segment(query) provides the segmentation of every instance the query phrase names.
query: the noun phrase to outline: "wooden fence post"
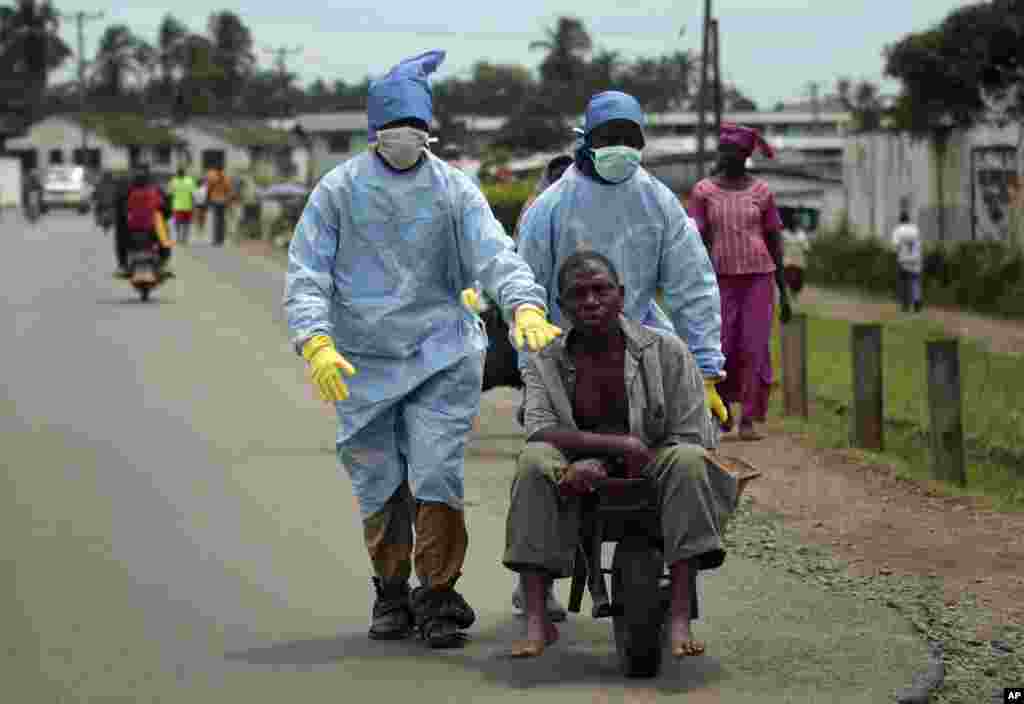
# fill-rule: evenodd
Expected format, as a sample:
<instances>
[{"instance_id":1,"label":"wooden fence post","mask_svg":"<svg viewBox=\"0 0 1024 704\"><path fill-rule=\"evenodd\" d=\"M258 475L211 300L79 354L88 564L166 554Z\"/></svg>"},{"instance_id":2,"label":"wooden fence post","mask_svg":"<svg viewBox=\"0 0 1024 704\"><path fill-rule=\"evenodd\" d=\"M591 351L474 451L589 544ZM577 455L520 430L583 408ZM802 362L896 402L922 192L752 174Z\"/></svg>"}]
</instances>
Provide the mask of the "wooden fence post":
<instances>
[{"instance_id":1,"label":"wooden fence post","mask_svg":"<svg viewBox=\"0 0 1024 704\"><path fill-rule=\"evenodd\" d=\"M788 323L781 325L780 344L781 342L784 402L784 415L791 416L809 417L807 370L807 316L802 313L795 313Z\"/></svg>"},{"instance_id":2,"label":"wooden fence post","mask_svg":"<svg viewBox=\"0 0 1024 704\"><path fill-rule=\"evenodd\" d=\"M877 324L854 324L852 328L851 343L853 375L853 401L851 417L851 443L855 447L880 451L884 449L883 434L883 382L882 359L882 327Z\"/></svg>"},{"instance_id":3,"label":"wooden fence post","mask_svg":"<svg viewBox=\"0 0 1024 704\"><path fill-rule=\"evenodd\" d=\"M963 437L960 371L957 339L927 341L927 378L930 413L930 440L932 459L932 474L935 478L966 486L965 457Z\"/></svg>"}]
</instances>

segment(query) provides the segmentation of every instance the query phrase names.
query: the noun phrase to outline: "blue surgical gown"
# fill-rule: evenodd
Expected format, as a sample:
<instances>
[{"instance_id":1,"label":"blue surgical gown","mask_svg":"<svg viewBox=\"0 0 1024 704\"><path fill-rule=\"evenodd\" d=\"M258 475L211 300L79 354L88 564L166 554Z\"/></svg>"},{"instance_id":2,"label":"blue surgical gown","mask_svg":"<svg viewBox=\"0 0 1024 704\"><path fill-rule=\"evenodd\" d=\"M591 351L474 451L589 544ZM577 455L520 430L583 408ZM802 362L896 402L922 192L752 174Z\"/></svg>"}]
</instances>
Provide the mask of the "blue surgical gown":
<instances>
[{"instance_id":1,"label":"blue surgical gown","mask_svg":"<svg viewBox=\"0 0 1024 704\"><path fill-rule=\"evenodd\" d=\"M476 415L480 400L479 370L464 362L471 354L476 366L487 343L475 316L462 305L459 293L477 281L510 320L519 305L532 304L546 309L546 295L470 177L427 152L420 166L404 173L391 170L370 150L336 167L321 180L307 203L291 242L284 302L292 341L298 351L314 334L330 335L339 351L357 368L357 374L346 379L350 397L336 404L338 419L337 443L340 460L357 458L375 447L407 447L410 438L469 433L466 418ZM387 439L365 437L403 399L419 394L435 374L449 377L460 369L475 381L475 392L451 394L432 390L430 398L443 398L447 407L429 415L438 428L406 430L407 438ZM404 478L402 458L389 457L348 468L364 517L381 508ZM461 488L462 460L454 451L436 472L449 474L449 480L433 484ZM457 505L461 496L427 497ZM361 481L358 471L375 472L373 482ZM451 431L443 426L447 417L453 420Z\"/></svg>"}]
</instances>

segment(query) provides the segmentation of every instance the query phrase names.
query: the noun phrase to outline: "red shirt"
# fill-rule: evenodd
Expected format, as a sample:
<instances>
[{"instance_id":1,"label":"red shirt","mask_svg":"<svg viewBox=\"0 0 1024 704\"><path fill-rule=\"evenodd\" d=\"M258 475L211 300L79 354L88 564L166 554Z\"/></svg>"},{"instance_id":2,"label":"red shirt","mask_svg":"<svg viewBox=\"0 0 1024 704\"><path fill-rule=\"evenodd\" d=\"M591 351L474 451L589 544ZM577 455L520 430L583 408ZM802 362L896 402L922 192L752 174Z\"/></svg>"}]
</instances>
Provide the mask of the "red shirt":
<instances>
[{"instance_id":1,"label":"red shirt","mask_svg":"<svg viewBox=\"0 0 1024 704\"><path fill-rule=\"evenodd\" d=\"M712 242L711 261L718 275L736 275L774 272L776 267L767 244L767 236L784 229L772 193L763 181L756 179L744 190L723 189L710 179L703 179L695 187L690 197L690 212L703 236L710 233Z\"/></svg>"}]
</instances>

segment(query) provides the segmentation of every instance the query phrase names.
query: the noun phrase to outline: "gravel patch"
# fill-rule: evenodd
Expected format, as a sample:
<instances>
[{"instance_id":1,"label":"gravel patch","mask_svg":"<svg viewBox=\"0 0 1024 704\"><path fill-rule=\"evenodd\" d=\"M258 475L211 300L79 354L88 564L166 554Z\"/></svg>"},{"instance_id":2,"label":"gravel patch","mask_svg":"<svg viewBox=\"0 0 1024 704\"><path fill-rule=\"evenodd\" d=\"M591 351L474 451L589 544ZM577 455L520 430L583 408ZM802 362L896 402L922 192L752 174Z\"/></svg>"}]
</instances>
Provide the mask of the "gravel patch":
<instances>
[{"instance_id":1,"label":"gravel patch","mask_svg":"<svg viewBox=\"0 0 1024 704\"><path fill-rule=\"evenodd\" d=\"M834 558L827 549L801 543L793 532L784 527L780 517L753 509L750 497L744 497L724 537L726 549L740 556L782 568L792 574L819 585L825 590L866 601L879 603L896 610L909 620L923 640L932 646L931 662L922 663L919 675L903 690L894 694L894 701L910 703L963 704L969 702L1002 702L1002 688L1024 684L1024 624L990 626L990 614L978 606L974 598L966 591L956 603L944 602L941 578L893 575L882 569L877 576L852 575L846 563ZM981 639L978 632L991 632L991 638Z\"/></svg>"}]
</instances>

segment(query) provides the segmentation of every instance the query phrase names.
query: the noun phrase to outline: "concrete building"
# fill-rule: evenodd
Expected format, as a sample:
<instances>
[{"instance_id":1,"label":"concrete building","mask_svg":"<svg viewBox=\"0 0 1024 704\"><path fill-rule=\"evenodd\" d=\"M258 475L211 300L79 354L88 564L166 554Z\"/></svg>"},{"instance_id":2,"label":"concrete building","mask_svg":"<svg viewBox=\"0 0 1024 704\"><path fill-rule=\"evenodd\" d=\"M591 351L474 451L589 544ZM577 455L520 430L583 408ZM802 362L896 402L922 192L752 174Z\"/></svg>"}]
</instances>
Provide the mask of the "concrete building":
<instances>
[{"instance_id":1,"label":"concrete building","mask_svg":"<svg viewBox=\"0 0 1024 704\"><path fill-rule=\"evenodd\" d=\"M176 135L183 145L183 161L193 172L204 173L213 165L220 163L228 174L259 171L263 172L264 177L275 180L302 180L306 168L307 156L301 146L301 141L294 135L286 131L272 128L261 122L253 121L234 121L229 123L222 120L198 118L173 129Z\"/></svg>"},{"instance_id":2,"label":"concrete building","mask_svg":"<svg viewBox=\"0 0 1024 704\"><path fill-rule=\"evenodd\" d=\"M874 133L848 137L843 163L843 178L847 195L846 209L854 229L864 236L888 236L897 223L901 208L906 207L919 226L925 241L991 240L1023 242L1019 221L1011 216L1010 204L1016 187L1016 157L1021 125L1004 127L981 126L967 131L959 130L951 133L944 150L940 152L931 140L914 140L906 134Z\"/></svg>"},{"instance_id":3,"label":"concrete building","mask_svg":"<svg viewBox=\"0 0 1024 704\"><path fill-rule=\"evenodd\" d=\"M300 114L293 118L272 120L267 123L276 129L290 132L297 135L297 144L305 154L311 169L311 178L315 181L339 164L368 147L368 123L366 111L344 111L344 112Z\"/></svg>"},{"instance_id":4,"label":"concrete building","mask_svg":"<svg viewBox=\"0 0 1024 704\"><path fill-rule=\"evenodd\" d=\"M127 170L134 159L143 158L156 167L172 168L177 164L181 142L170 129L145 122L141 117L130 115L80 117L55 115L29 126L23 135L6 140L5 150L8 155L18 157L26 170L64 164L85 165L92 169ZM86 150L82 151L83 127L86 133Z\"/></svg>"}]
</instances>

